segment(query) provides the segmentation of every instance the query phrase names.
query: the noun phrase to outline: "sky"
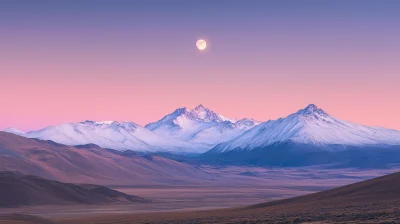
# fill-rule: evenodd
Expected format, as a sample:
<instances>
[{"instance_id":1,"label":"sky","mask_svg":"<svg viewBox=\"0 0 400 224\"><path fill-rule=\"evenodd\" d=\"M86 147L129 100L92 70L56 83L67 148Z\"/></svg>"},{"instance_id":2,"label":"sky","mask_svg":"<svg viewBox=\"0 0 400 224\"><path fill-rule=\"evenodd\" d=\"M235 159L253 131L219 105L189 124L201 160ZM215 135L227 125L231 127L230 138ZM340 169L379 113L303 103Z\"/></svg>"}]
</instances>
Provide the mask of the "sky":
<instances>
[{"instance_id":1,"label":"sky","mask_svg":"<svg viewBox=\"0 0 400 224\"><path fill-rule=\"evenodd\" d=\"M170 0L102 1L1 0L0 8L0 129L12 127L26 131L38 129L50 125L88 120L99 120L133 121L142 125L157 120L179 107L193 107L200 104L228 117L237 118L248 117L263 121L286 116L312 103L338 118L366 125L381 126L400 130L400 0L358 0L312 1L262 0L242 1L228 0L178 1ZM194 43L201 38L207 41L207 50L199 52Z\"/></svg>"}]
</instances>

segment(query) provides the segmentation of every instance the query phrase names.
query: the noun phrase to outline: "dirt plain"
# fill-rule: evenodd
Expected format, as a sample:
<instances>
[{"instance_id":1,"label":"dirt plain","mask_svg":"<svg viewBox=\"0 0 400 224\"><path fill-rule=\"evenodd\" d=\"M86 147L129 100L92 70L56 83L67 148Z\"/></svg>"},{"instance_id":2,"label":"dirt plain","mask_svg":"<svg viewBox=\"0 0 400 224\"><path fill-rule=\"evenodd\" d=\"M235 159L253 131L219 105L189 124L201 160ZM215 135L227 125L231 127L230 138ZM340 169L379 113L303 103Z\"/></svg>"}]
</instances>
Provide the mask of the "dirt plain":
<instances>
[{"instance_id":1,"label":"dirt plain","mask_svg":"<svg viewBox=\"0 0 400 224\"><path fill-rule=\"evenodd\" d=\"M231 224L238 223L400 223L400 174L396 173L392 175L318 193L309 194L329 187L332 183L326 180L325 185L318 181L306 184L302 181L280 186L274 181L257 182L248 184L225 186L220 185L208 186L155 186L151 187L129 186L121 186L113 188L127 193L138 195L152 200L152 203L142 204L121 204L90 206L37 206L0 210L0 223L14 224L18 223L95 224L159 224L214 223ZM359 176L357 172L347 170L347 175ZM355 182L353 178L346 178L350 182ZM370 171L375 176L377 171ZM295 197L298 195L306 196Z\"/></svg>"},{"instance_id":2,"label":"dirt plain","mask_svg":"<svg viewBox=\"0 0 400 224\"><path fill-rule=\"evenodd\" d=\"M92 224L97 223L108 224L128 224L132 223L161 224L168 224L177 223L181 224L196 223L219 223L223 224L244 223L354 223L400 223L400 173L395 173L389 175L329 190L297 197L230 209L222 209L192 212L159 213L147 214L100 215L96 217L90 217L74 219L58 219L57 222L67 224Z\"/></svg>"}]
</instances>

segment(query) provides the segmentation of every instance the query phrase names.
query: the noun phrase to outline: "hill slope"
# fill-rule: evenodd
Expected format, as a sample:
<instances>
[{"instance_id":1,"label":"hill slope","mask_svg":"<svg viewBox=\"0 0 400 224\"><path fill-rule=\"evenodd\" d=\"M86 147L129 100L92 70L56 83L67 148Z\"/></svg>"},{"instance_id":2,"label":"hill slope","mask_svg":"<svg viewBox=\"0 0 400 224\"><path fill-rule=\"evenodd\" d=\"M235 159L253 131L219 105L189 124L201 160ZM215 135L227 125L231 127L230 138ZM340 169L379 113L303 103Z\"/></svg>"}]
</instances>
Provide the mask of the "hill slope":
<instances>
[{"instance_id":1,"label":"hill slope","mask_svg":"<svg viewBox=\"0 0 400 224\"><path fill-rule=\"evenodd\" d=\"M356 183L333 189L298 197L278 201L263 203L247 207L250 209L274 207L275 206L282 205L307 204L316 206L336 206L340 207L347 206L351 204L381 203L379 202L387 203L393 201L400 201L400 172L395 173L372 179Z\"/></svg>"},{"instance_id":2,"label":"hill slope","mask_svg":"<svg viewBox=\"0 0 400 224\"><path fill-rule=\"evenodd\" d=\"M73 184L60 182L44 179L39 177L10 172L0 172L0 207L13 207L39 205L52 205L75 204L103 204L107 203L136 202L145 202L144 199L119 192L106 187L95 185L85 185L81 186Z\"/></svg>"},{"instance_id":3,"label":"hill slope","mask_svg":"<svg viewBox=\"0 0 400 224\"><path fill-rule=\"evenodd\" d=\"M195 167L158 156L148 156L144 157L128 154L122 154L114 153L113 150L104 149L94 145L88 145L84 147L77 147L67 146L48 141L27 138L4 132L0 132L0 171L18 171L22 173L38 176L45 178L64 182L87 183L106 185L111 184L127 184L131 185L184 183L189 182L203 181L212 177L209 174L200 170Z\"/></svg>"}]
</instances>

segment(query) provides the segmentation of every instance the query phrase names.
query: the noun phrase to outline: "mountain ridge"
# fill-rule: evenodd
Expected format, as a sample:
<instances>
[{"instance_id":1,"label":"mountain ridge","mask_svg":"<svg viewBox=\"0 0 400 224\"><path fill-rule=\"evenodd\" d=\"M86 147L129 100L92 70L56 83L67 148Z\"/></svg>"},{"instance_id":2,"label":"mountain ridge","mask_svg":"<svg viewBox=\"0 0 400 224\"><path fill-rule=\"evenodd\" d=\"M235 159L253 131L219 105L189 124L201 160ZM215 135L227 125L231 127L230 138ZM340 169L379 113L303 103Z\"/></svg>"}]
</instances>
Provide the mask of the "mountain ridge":
<instances>
[{"instance_id":1,"label":"mountain ridge","mask_svg":"<svg viewBox=\"0 0 400 224\"><path fill-rule=\"evenodd\" d=\"M228 118L216 113L200 104L194 108L190 110L186 108L179 108L167 115L157 122L150 123L144 127L133 122L125 121L97 121L87 120L85 121L48 126L42 129L25 133L11 128L4 130L4 131L30 138L35 138L45 140L50 140L62 144L74 146L78 145L95 144L101 147L114 149L122 151L130 150L147 153L163 152L189 154L194 153L203 153L221 142L230 140L259 123L253 119L246 118L238 120ZM167 129L167 133L162 131Z\"/></svg>"}]
</instances>

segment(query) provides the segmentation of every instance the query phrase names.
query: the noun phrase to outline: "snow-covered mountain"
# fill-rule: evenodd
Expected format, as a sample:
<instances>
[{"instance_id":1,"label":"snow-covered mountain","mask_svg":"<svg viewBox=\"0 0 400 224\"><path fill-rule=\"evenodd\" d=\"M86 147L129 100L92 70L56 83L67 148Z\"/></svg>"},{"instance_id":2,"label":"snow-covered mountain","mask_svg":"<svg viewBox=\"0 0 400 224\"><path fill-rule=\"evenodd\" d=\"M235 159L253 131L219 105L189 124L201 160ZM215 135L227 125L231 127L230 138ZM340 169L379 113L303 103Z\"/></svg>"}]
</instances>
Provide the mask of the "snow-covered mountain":
<instances>
[{"instance_id":1,"label":"snow-covered mountain","mask_svg":"<svg viewBox=\"0 0 400 224\"><path fill-rule=\"evenodd\" d=\"M67 145L76 145L95 144L101 147L122 150L131 150L143 152L160 152L183 153L202 153L210 149L219 143L230 140L259 123L251 119L236 120L227 118L200 105L191 110L184 108L178 109L173 113L168 115L161 120L157 122L149 124L145 128L135 123L131 122L101 121L102 122L88 121L50 126L40 130L25 133L11 128L4 130L4 131L30 138L35 138L45 140L51 140L55 142Z\"/></svg>"},{"instance_id":2,"label":"snow-covered mountain","mask_svg":"<svg viewBox=\"0 0 400 224\"><path fill-rule=\"evenodd\" d=\"M336 160L348 160L357 161L361 158L370 158L374 160L397 162L391 159L399 157L400 162L400 132L379 127L369 127L340 120L331 116L315 105L312 104L286 117L261 123L251 119L231 119L218 114L200 105L192 109L180 108L156 122L148 124L144 127L132 122L105 121L101 122L89 121L50 126L40 130L25 133L11 128L5 131L31 138L50 140L63 144L72 145L96 144L102 147L120 150L131 150L145 152L198 153L205 153L206 161L211 161L217 157L225 162L246 160L253 164L298 164L307 165Z\"/></svg>"},{"instance_id":3,"label":"snow-covered mountain","mask_svg":"<svg viewBox=\"0 0 400 224\"><path fill-rule=\"evenodd\" d=\"M311 104L305 108L284 118L276 120L271 120L263 123L249 130L240 136L228 142L222 143L213 149L214 152L224 152L232 150L249 150L257 148L261 148L278 143L290 142L308 145L320 146L337 145L359 146L386 145L400 145L400 132L395 130L387 129L379 127L370 127L356 124L334 118L315 105Z\"/></svg>"},{"instance_id":4,"label":"snow-covered mountain","mask_svg":"<svg viewBox=\"0 0 400 224\"><path fill-rule=\"evenodd\" d=\"M183 141L208 145L211 147L222 142L228 141L238 136L247 130L259 124L260 122L246 118L238 120L225 117L214 112L206 108L202 105L198 105L198 106L190 110L186 108L180 108L169 114L158 121L147 125L145 127L158 135L171 139L177 139Z\"/></svg>"},{"instance_id":5,"label":"snow-covered mountain","mask_svg":"<svg viewBox=\"0 0 400 224\"><path fill-rule=\"evenodd\" d=\"M24 133L14 133L31 138L36 138L44 140L51 140L55 142L67 145L74 145L95 144L104 148L108 148L120 150L132 150L146 152L156 152L160 151L173 152L193 152L204 151L203 146L199 146L180 141L170 140L157 135L143 127L132 122L127 122L105 121L100 122L90 121L83 121L85 122L72 123L68 123L54 126L50 126L40 130Z\"/></svg>"}]
</instances>

